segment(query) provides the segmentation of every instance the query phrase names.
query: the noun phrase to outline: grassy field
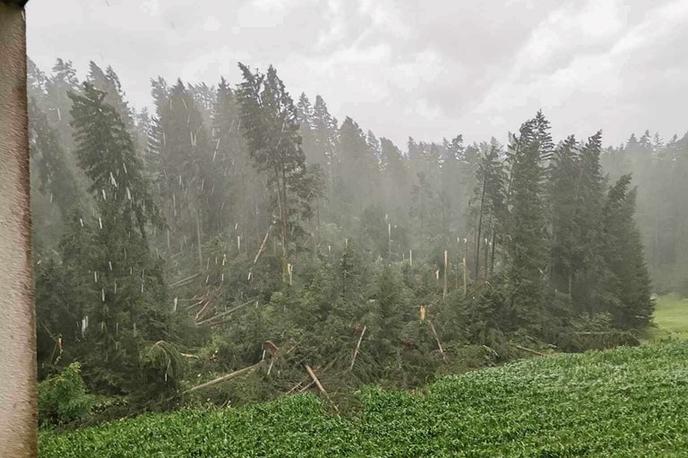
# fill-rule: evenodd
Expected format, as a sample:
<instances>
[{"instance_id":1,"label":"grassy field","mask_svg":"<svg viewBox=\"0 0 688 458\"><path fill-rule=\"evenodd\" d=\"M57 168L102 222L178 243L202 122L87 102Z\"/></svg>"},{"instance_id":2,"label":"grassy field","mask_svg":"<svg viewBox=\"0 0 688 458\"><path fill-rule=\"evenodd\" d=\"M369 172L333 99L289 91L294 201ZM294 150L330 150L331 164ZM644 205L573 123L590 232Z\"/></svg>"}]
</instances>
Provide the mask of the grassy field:
<instances>
[{"instance_id":1,"label":"grassy field","mask_svg":"<svg viewBox=\"0 0 688 458\"><path fill-rule=\"evenodd\" d=\"M658 340L663 338L672 337L684 339L688 339L688 299L672 294L657 297L654 318L654 326L650 331L649 336L650 340Z\"/></svg>"},{"instance_id":2,"label":"grassy field","mask_svg":"<svg viewBox=\"0 0 688 458\"><path fill-rule=\"evenodd\" d=\"M387 391L372 389L360 393L361 409L347 416L335 416L314 396L286 397L273 402L236 409L185 410L167 414L151 414L67 433L43 432L40 436L40 456L45 457L280 457L354 456L359 457L494 456L562 457L569 456L688 456L688 342L674 342L574 355L560 355L521 361L504 366L444 378L418 393Z\"/></svg>"}]
</instances>

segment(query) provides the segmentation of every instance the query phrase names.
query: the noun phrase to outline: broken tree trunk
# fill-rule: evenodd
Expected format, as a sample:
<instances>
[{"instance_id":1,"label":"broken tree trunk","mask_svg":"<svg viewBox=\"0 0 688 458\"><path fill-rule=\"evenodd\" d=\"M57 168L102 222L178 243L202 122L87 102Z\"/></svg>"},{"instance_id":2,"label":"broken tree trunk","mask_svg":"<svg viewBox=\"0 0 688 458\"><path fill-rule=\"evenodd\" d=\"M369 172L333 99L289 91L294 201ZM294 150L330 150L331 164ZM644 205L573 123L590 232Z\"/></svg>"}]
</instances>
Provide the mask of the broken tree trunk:
<instances>
[{"instance_id":1,"label":"broken tree trunk","mask_svg":"<svg viewBox=\"0 0 688 458\"><path fill-rule=\"evenodd\" d=\"M546 354L532 349L515 344L512 344L512 346L516 348L525 352L526 352L540 356L546 356Z\"/></svg>"},{"instance_id":2,"label":"broken tree trunk","mask_svg":"<svg viewBox=\"0 0 688 458\"><path fill-rule=\"evenodd\" d=\"M430 320L427 320L429 324L430 328L438 346L438 348L441 354L444 361L446 362L447 358L442 346L440 340L433 324Z\"/></svg>"},{"instance_id":3,"label":"broken tree trunk","mask_svg":"<svg viewBox=\"0 0 688 458\"><path fill-rule=\"evenodd\" d=\"M184 394L190 393L199 390L207 388L230 380L238 376L249 373L257 369L265 363L262 359L261 361L251 366L246 367L225 375L204 383L191 388L185 391Z\"/></svg>"},{"instance_id":4,"label":"broken tree trunk","mask_svg":"<svg viewBox=\"0 0 688 458\"><path fill-rule=\"evenodd\" d=\"M254 258L253 262L254 266L257 262L264 249L267 242L272 225L270 225L267 230L262 242L256 255Z\"/></svg>"},{"instance_id":5,"label":"broken tree trunk","mask_svg":"<svg viewBox=\"0 0 688 458\"><path fill-rule=\"evenodd\" d=\"M198 322L195 324L198 326L210 323L211 324L219 324L213 322L228 315L256 301L256 299L251 299L251 300L218 314L211 317Z\"/></svg>"},{"instance_id":6,"label":"broken tree trunk","mask_svg":"<svg viewBox=\"0 0 688 458\"><path fill-rule=\"evenodd\" d=\"M353 369L360 347L363 337L368 327L364 325L364 326L359 337L357 344L354 351L351 363L349 368L350 372Z\"/></svg>"},{"instance_id":7,"label":"broken tree trunk","mask_svg":"<svg viewBox=\"0 0 688 458\"><path fill-rule=\"evenodd\" d=\"M339 412L337 406L333 403L328 394L310 366L306 364L305 368L311 378L318 388L319 390L326 398L334 408L337 413Z\"/></svg>"},{"instance_id":8,"label":"broken tree trunk","mask_svg":"<svg viewBox=\"0 0 688 458\"><path fill-rule=\"evenodd\" d=\"M310 375L307 375L306 377L289 390L286 394L289 394L295 390L299 389L299 392L303 392L309 388L314 384L314 381L311 379L310 383L302 387L300 386L302 385L310 379ZM333 359L326 365L321 368L316 367L317 370L326 371L332 367L338 359Z\"/></svg>"},{"instance_id":9,"label":"broken tree trunk","mask_svg":"<svg viewBox=\"0 0 688 458\"><path fill-rule=\"evenodd\" d=\"M185 278L181 279L169 284L169 288L174 288L180 286L181 286L192 280L200 275L200 271L199 273L194 274Z\"/></svg>"}]
</instances>

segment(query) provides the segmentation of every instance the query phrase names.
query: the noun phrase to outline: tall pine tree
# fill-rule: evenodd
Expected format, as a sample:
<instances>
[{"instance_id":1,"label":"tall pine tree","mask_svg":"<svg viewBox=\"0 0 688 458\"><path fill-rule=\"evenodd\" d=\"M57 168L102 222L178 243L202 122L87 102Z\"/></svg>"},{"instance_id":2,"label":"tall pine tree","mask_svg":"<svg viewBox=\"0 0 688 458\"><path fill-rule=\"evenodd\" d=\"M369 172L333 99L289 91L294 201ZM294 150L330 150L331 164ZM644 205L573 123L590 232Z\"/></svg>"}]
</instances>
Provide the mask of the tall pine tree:
<instances>
[{"instance_id":1,"label":"tall pine tree","mask_svg":"<svg viewBox=\"0 0 688 458\"><path fill-rule=\"evenodd\" d=\"M132 375L136 373L140 348L145 340L157 340L167 337L165 297L161 263L148 250L149 227L161 225L160 213L149 192L148 183L141 174L142 166L124 122L115 108L104 103L104 93L85 82L81 95L70 93L73 104L71 113L79 164L90 180L89 191L96 203L95 214L91 217L84 216L72 220L72 229L63 242L63 262L73 280L81 284L74 302L81 304L83 362L94 381L108 389L119 391L134 390L137 385Z\"/></svg>"}]
</instances>

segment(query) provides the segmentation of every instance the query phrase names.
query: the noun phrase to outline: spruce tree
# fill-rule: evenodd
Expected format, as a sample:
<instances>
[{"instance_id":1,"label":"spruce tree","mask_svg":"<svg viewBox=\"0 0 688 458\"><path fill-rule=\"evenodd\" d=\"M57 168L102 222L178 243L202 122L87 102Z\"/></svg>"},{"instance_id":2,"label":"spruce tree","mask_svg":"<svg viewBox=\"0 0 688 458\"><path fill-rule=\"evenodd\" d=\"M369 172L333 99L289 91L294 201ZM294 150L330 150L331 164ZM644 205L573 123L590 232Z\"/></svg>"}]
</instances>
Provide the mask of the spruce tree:
<instances>
[{"instance_id":1,"label":"spruce tree","mask_svg":"<svg viewBox=\"0 0 688 458\"><path fill-rule=\"evenodd\" d=\"M582 240L579 239L580 230L576 227L578 208L580 201L578 197L580 180L578 144L573 136L569 136L555 148L549 170L549 198L551 225L551 250L550 281L553 288L571 297L574 277L581 266L581 246Z\"/></svg>"},{"instance_id":2,"label":"spruce tree","mask_svg":"<svg viewBox=\"0 0 688 458\"><path fill-rule=\"evenodd\" d=\"M265 211L266 203L265 178L253 167L241 129L240 109L236 95L223 77L218 84L212 118L212 148L211 163L214 169L221 172L217 178L221 191L226 197L220 204L219 211L225 221L217 229L234 242L238 236L258 246L261 242L266 229L264 218L258 213Z\"/></svg>"},{"instance_id":3,"label":"spruce tree","mask_svg":"<svg viewBox=\"0 0 688 458\"><path fill-rule=\"evenodd\" d=\"M237 91L237 97L240 105L241 123L250 154L257 169L266 173L272 194L271 205L281 244L282 278L286 283L291 256L295 252L297 239L303 232L302 220L309 218L312 214L311 202L320 192L319 177L310 173L306 167L305 156L302 150L296 109L292 100L283 83L279 78L275 69L271 65L265 75L259 72L254 73L246 66L240 63L243 79Z\"/></svg>"},{"instance_id":4,"label":"spruce tree","mask_svg":"<svg viewBox=\"0 0 688 458\"><path fill-rule=\"evenodd\" d=\"M336 149L338 130L338 125L337 121L329 112L326 104L323 98L319 95L317 95L314 103L312 117L312 124L315 147L319 155L323 157L325 162L323 167L328 185L329 192L332 193L332 183L334 172L338 167L338 158L336 154Z\"/></svg>"},{"instance_id":5,"label":"spruce tree","mask_svg":"<svg viewBox=\"0 0 688 458\"><path fill-rule=\"evenodd\" d=\"M506 222L505 193L505 183L506 179L503 162L500 157L501 147L493 138L490 144L482 145L482 152L476 173L476 185L474 193L474 198L477 202L478 211L476 229L476 247L474 261L474 275L477 280L481 273L480 265L482 261L485 278L489 277L494 271L496 248L498 239L504 230ZM479 246L483 244L483 254L481 257Z\"/></svg>"},{"instance_id":6,"label":"spruce tree","mask_svg":"<svg viewBox=\"0 0 688 458\"><path fill-rule=\"evenodd\" d=\"M93 85L97 89L105 93L104 103L115 107L130 133L134 133L134 126L133 113L127 102L118 76L110 65L103 71L93 60L89 64L89 71L87 81Z\"/></svg>"},{"instance_id":7,"label":"spruce tree","mask_svg":"<svg viewBox=\"0 0 688 458\"><path fill-rule=\"evenodd\" d=\"M151 132L150 150L159 163L159 173L157 178L162 208L169 229L163 238L169 254L184 253L187 259L197 261L186 264L204 267L202 249L202 244L222 228L223 214L220 210L225 198L223 187L216 184L223 169L213 167L210 139L201 114L195 104L192 94L180 80L169 89L164 80L159 79L153 83L153 94L156 107L156 114Z\"/></svg>"},{"instance_id":8,"label":"spruce tree","mask_svg":"<svg viewBox=\"0 0 688 458\"><path fill-rule=\"evenodd\" d=\"M630 175L623 175L609 190L604 209L603 229L604 237L603 253L607 271L604 285L605 289L603 305L605 311L611 313L615 325L623 329L639 329L648 324L654 307L650 295L650 281L644 259L641 241L634 219L636 193L635 189L629 189L631 181Z\"/></svg>"},{"instance_id":9,"label":"spruce tree","mask_svg":"<svg viewBox=\"0 0 688 458\"><path fill-rule=\"evenodd\" d=\"M313 107L305 93L302 92L296 105L297 119L299 126L299 133L302 139L302 148L304 152L306 162L310 164L324 164L324 157L317 147L315 140L313 120Z\"/></svg>"},{"instance_id":10,"label":"spruce tree","mask_svg":"<svg viewBox=\"0 0 688 458\"><path fill-rule=\"evenodd\" d=\"M515 325L542 331L544 326L546 273L548 264L548 247L546 229L546 209L544 197L544 189L546 172L545 161L549 159L553 147L549 129L549 123L540 111L536 117L523 123L518 134L513 136L507 155L510 172L507 199L507 204L509 209L506 250L508 261L507 275L510 292L509 301L520 321Z\"/></svg>"},{"instance_id":11,"label":"spruce tree","mask_svg":"<svg viewBox=\"0 0 688 458\"><path fill-rule=\"evenodd\" d=\"M54 203L59 209L64 220L68 217L72 209L78 206L79 194L72 172L68 167L66 160L66 154L57 130L50 126L47 115L41 111L34 99L29 101L30 137L31 165L35 183L42 194L47 197L50 203Z\"/></svg>"},{"instance_id":12,"label":"spruce tree","mask_svg":"<svg viewBox=\"0 0 688 458\"><path fill-rule=\"evenodd\" d=\"M397 219L407 214L407 203L410 198L411 186L409 173L406 161L400 149L389 139L382 137L380 141L381 165L381 175L382 187L384 194L384 202L386 207Z\"/></svg>"},{"instance_id":13,"label":"spruce tree","mask_svg":"<svg viewBox=\"0 0 688 458\"><path fill-rule=\"evenodd\" d=\"M442 230L445 246L452 242L451 241L463 236L465 216L470 196L470 192L474 182L474 164L468 163L462 135L458 135L450 141L444 140L441 156L439 196L442 208Z\"/></svg>"},{"instance_id":14,"label":"spruce tree","mask_svg":"<svg viewBox=\"0 0 688 458\"><path fill-rule=\"evenodd\" d=\"M574 223L577 233L575 237L579 256L573 284L573 303L581 310L585 310L589 313L594 313L598 311L601 281L604 276L605 263L602 257L603 236L602 232L605 178L602 174L600 162L602 136L601 132L597 132L581 147L578 164L579 168L577 178L576 195L577 201L575 219Z\"/></svg>"},{"instance_id":15,"label":"spruce tree","mask_svg":"<svg viewBox=\"0 0 688 458\"><path fill-rule=\"evenodd\" d=\"M74 302L81 305L83 358L95 383L101 384L111 390L133 390L136 383L130 376L136 373L139 351L144 340L159 340L167 337L165 295L161 264L150 252L147 244L150 226L161 226L162 221L157 205L152 200L147 181L142 175L142 166L124 122L115 108L104 103L104 93L85 82L81 95L69 93L73 103L72 114L79 164L90 180L89 191L96 204L94 217L83 216L72 218L71 229L63 241L63 262L72 279L80 285Z\"/></svg>"},{"instance_id":16,"label":"spruce tree","mask_svg":"<svg viewBox=\"0 0 688 458\"><path fill-rule=\"evenodd\" d=\"M374 201L376 197L378 170L377 159L374 152L369 145L367 136L356 122L348 116L340 126L336 153L339 160L339 165L336 175L336 182L335 189L341 206L338 212L351 215L362 212L367 203Z\"/></svg>"}]
</instances>

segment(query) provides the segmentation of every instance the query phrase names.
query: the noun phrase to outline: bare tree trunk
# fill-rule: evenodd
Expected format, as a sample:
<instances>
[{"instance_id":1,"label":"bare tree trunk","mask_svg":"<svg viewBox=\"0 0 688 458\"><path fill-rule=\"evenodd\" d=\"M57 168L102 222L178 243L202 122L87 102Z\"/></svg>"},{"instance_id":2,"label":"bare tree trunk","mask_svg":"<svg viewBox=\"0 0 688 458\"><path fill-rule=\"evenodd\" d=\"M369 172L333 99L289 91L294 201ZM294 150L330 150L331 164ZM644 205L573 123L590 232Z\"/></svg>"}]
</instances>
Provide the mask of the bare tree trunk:
<instances>
[{"instance_id":1,"label":"bare tree trunk","mask_svg":"<svg viewBox=\"0 0 688 458\"><path fill-rule=\"evenodd\" d=\"M282 180L281 184L282 194L282 236L283 277L283 281L286 282L289 271L288 249L289 237L288 218L289 218L287 193L286 174L283 166L282 168Z\"/></svg>"},{"instance_id":2,"label":"bare tree trunk","mask_svg":"<svg viewBox=\"0 0 688 458\"><path fill-rule=\"evenodd\" d=\"M20 457L37 456L36 384L36 348L35 313L32 294L30 196L27 101L26 86L26 49L24 8L25 1L0 0L0 286L2 290L0 297L0 388L0 448L3 456Z\"/></svg>"},{"instance_id":3,"label":"bare tree trunk","mask_svg":"<svg viewBox=\"0 0 688 458\"><path fill-rule=\"evenodd\" d=\"M489 274L491 277L494 273L495 255L495 253L497 240L496 233L496 227L493 227L492 235L491 254L490 267Z\"/></svg>"},{"instance_id":4,"label":"bare tree trunk","mask_svg":"<svg viewBox=\"0 0 688 458\"><path fill-rule=\"evenodd\" d=\"M443 279L443 300L446 298L447 294L448 287L447 283L448 265L448 251L444 249L444 261L443 274L444 272Z\"/></svg>"},{"instance_id":5,"label":"bare tree trunk","mask_svg":"<svg viewBox=\"0 0 688 458\"><path fill-rule=\"evenodd\" d=\"M486 178L484 175L483 179L478 220L477 233L475 263L474 271L475 281L479 279L480 253L481 237L482 225L484 202L486 190Z\"/></svg>"},{"instance_id":6,"label":"bare tree trunk","mask_svg":"<svg viewBox=\"0 0 688 458\"><path fill-rule=\"evenodd\" d=\"M280 170L275 166L275 185L277 188L277 193L280 225L281 251L282 257L281 261L282 269L282 281L287 282L287 247L288 229L287 212L286 208L287 204L286 199L286 186L284 173L284 169L280 175Z\"/></svg>"},{"instance_id":7,"label":"bare tree trunk","mask_svg":"<svg viewBox=\"0 0 688 458\"><path fill-rule=\"evenodd\" d=\"M484 250L484 278L487 280L489 276L489 239L487 236L489 234L484 234L486 235L484 242L485 243ZM490 221L491 223L489 227L493 232L494 228L494 224L491 216Z\"/></svg>"},{"instance_id":8,"label":"bare tree trunk","mask_svg":"<svg viewBox=\"0 0 688 458\"><path fill-rule=\"evenodd\" d=\"M196 226L197 244L197 248L199 263L199 271L203 271L203 261L202 250L201 237L200 220L199 209L196 212Z\"/></svg>"}]
</instances>

